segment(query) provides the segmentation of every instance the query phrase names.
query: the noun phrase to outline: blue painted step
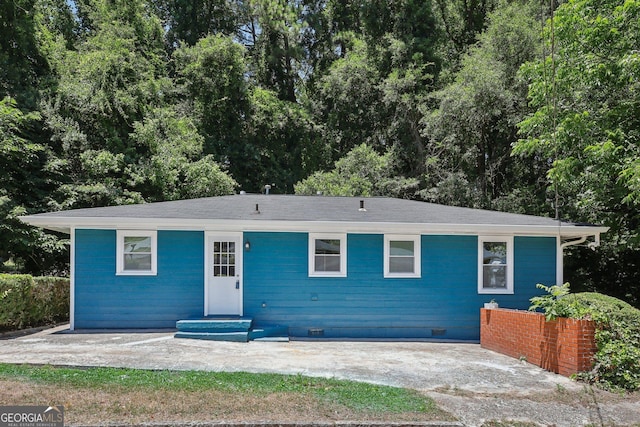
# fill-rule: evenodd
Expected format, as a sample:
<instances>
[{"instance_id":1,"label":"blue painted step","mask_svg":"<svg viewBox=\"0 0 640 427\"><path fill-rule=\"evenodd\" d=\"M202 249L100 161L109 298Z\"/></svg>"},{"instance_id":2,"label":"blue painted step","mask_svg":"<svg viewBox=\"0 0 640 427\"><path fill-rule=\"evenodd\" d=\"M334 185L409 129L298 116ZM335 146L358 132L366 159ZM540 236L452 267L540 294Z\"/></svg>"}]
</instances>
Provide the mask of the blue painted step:
<instances>
[{"instance_id":1,"label":"blue painted step","mask_svg":"<svg viewBox=\"0 0 640 427\"><path fill-rule=\"evenodd\" d=\"M179 331L173 336L176 338L185 338L205 340L219 341L236 342L248 342L248 332L226 332L222 333L208 332L183 332Z\"/></svg>"},{"instance_id":2,"label":"blue painted step","mask_svg":"<svg viewBox=\"0 0 640 427\"><path fill-rule=\"evenodd\" d=\"M183 332L211 332L222 333L227 332L231 333L238 332L247 332L251 329L252 319L250 318L239 318L235 319L227 318L204 318L206 319L186 320L179 320L176 324L177 330Z\"/></svg>"},{"instance_id":3,"label":"blue painted step","mask_svg":"<svg viewBox=\"0 0 640 427\"><path fill-rule=\"evenodd\" d=\"M250 340L264 340L284 342L288 342L288 327L279 325L268 325L252 328L252 318L236 317L221 317L216 316L199 319L181 320L176 322L176 327L178 331L174 336L177 338L185 338L220 341L242 342L246 342Z\"/></svg>"},{"instance_id":4,"label":"blue painted step","mask_svg":"<svg viewBox=\"0 0 640 427\"><path fill-rule=\"evenodd\" d=\"M278 341L284 341L288 342L289 331L287 326L277 325L267 326L252 328L249 332L249 340Z\"/></svg>"}]
</instances>

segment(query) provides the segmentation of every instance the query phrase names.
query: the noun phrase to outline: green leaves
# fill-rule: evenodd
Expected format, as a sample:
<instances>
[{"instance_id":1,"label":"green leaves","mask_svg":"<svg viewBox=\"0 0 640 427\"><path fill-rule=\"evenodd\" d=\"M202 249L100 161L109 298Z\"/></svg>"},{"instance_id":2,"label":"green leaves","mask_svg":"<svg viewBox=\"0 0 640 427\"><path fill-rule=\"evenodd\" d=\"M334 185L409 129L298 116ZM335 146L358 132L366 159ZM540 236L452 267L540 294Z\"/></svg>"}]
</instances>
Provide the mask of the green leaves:
<instances>
[{"instance_id":1,"label":"green leaves","mask_svg":"<svg viewBox=\"0 0 640 427\"><path fill-rule=\"evenodd\" d=\"M535 296L530 299L531 305L529 308L530 311L542 310L544 312L546 320L549 321L554 320L559 317L573 317L580 318L580 316L560 303L559 299L569 294L569 283L565 283L562 285L555 285L548 287L542 284L537 284L536 287L546 292L547 293L540 296Z\"/></svg>"},{"instance_id":2,"label":"green leaves","mask_svg":"<svg viewBox=\"0 0 640 427\"><path fill-rule=\"evenodd\" d=\"M417 181L413 179L405 179L404 177L395 175L393 155L390 151L381 156L366 144L362 144L351 151L344 157L336 162L334 170L327 172L317 172L306 179L296 184L295 188L296 194L309 195L314 195L318 193L329 196L362 196L366 197L379 196L408 197L417 188Z\"/></svg>"},{"instance_id":3,"label":"green leaves","mask_svg":"<svg viewBox=\"0 0 640 427\"><path fill-rule=\"evenodd\" d=\"M559 317L593 320L596 324L596 332L595 337L597 349L592 370L577 376L583 380L596 384L604 389L634 391L640 389L640 310L634 308L619 299L596 293L587 293L569 294L569 283L559 286L545 286L538 283L537 288L544 290L547 294L531 298L531 310L542 309L548 322Z\"/></svg>"}]
</instances>

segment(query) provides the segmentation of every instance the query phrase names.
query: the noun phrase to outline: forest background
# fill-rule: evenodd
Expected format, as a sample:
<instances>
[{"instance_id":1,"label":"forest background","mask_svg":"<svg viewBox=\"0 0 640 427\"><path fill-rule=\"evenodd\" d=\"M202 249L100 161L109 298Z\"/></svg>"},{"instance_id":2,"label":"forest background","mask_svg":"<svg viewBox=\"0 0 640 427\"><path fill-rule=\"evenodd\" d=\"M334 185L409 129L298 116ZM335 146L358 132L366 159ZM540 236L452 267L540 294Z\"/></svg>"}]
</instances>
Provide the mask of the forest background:
<instances>
[{"instance_id":1,"label":"forest background","mask_svg":"<svg viewBox=\"0 0 640 427\"><path fill-rule=\"evenodd\" d=\"M276 193L402 197L446 204L554 217L612 227L596 251L577 246L569 249L564 273L574 290L597 290L640 306L640 1L584 0L566 1L442 0L1 0L0 11L0 268L37 274L68 274L68 241L65 236L46 233L19 222L18 215L57 210L263 191L266 184Z\"/></svg>"}]
</instances>

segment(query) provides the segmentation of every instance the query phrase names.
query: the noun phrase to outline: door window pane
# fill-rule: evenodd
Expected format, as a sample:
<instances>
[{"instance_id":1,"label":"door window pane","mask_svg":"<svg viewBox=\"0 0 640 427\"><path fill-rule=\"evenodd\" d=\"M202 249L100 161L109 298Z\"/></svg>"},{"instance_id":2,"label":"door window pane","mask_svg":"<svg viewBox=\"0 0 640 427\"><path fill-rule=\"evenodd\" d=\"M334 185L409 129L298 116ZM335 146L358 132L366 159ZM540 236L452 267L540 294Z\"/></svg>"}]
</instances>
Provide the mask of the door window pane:
<instances>
[{"instance_id":1,"label":"door window pane","mask_svg":"<svg viewBox=\"0 0 640 427\"><path fill-rule=\"evenodd\" d=\"M228 277L235 276L235 242L217 241L213 243L213 275L217 277Z\"/></svg>"}]
</instances>

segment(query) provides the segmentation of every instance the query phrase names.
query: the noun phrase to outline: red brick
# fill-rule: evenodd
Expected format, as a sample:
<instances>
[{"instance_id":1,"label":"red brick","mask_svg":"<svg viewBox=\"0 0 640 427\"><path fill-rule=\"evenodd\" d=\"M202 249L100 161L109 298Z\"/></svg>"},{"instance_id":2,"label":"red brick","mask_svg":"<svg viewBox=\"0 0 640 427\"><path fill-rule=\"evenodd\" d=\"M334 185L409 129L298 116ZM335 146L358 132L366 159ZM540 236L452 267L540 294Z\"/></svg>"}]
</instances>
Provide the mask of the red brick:
<instances>
[{"instance_id":1,"label":"red brick","mask_svg":"<svg viewBox=\"0 0 640 427\"><path fill-rule=\"evenodd\" d=\"M489 310L481 309L481 346L488 349L518 358L522 356L526 357L528 362L532 363L554 372L569 376L577 372L589 370L592 363L592 358L596 350L595 341L595 324L588 320L564 319L547 322L542 314L525 311L502 309L495 309Z\"/></svg>"}]
</instances>

